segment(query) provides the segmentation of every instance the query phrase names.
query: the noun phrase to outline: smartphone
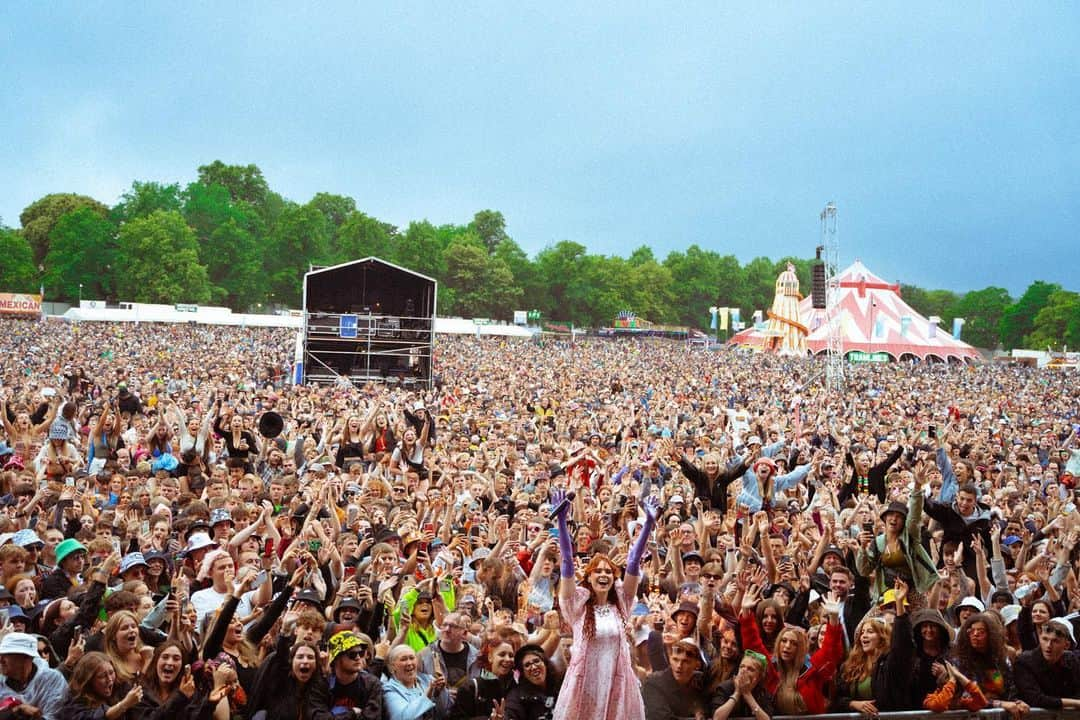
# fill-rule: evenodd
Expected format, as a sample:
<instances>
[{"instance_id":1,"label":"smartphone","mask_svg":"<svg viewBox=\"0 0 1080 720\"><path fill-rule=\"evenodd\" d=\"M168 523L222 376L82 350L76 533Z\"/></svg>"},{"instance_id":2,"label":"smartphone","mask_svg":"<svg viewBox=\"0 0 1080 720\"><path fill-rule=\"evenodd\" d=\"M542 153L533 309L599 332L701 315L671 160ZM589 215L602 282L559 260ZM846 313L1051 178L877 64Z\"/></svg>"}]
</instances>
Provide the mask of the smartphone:
<instances>
[{"instance_id":1,"label":"smartphone","mask_svg":"<svg viewBox=\"0 0 1080 720\"><path fill-rule=\"evenodd\" d=\"M867 522L862 523L862 530L868 532L873 532L874 526L873 521Z\"/></svg>"},{"instance_id":2,"label":"smartphone","mask_svg":"<svg viewBox=\"0 0 1080 720\"><path fill-rule=\"evenodd\" d=\"M783 555L780 559L780 564L786 564L784 563L790 564L791 562L791 557L788 555Z\"/></svg>"},{"instance_id":3,"label":"smartphone","mask_svg":"<svg viewBox=\"0 0 1080 720\"><path fill-rule=\"evenodd\" d=\"M273 557L274 551L274 543L273 539L267 539L265 542L263 552L264 557L270 558Z\"/></svg>"},{"instance_id":4,"label":"smartphone","mask_svg":"<svg viewBox=\"0 0 1080 720\"><path fill-rule=\"evenodd\" d=\"M65 487L75 487L75 478L70 476L65 478L64 483Z\"/></svg>"},{"instance_id":5,"label":"smartphone","mask_svg":"<svg viewBox=\"0 0 1080 720\"><path fill-rule=\"evenodd\" d=\"M434 535L435 529L435 524L430 522L428 523L424 523L422 528L422 532L426 534L430 533Z\"/></svg>"},{"instance_id":6,"label":"smartphone","mask_svg":"<svg viewBox=\"0 0 1080 720\"><path fill-rule=\"evenodd\" d=\"M937 439L937 429L935 425L929 425L928 428L928 437L933 439Z\"/></svg>"},{"instance_id":7,"label":"smartphone","mask_svg":"<svg viewBox=\"0 0 1080 720\"><path fill-rule=\"evenodd\" d=\"M268 576L266 570L261 570L256 576L251 586L252 590L258 589L267 579Z\"/></svg>"},{"instance_id":8,"label":"smartphone","mask_svg":"<svg viewBox=\"0 0 1080 720\"><path fill-rule=\"evenodd\" d=\"M558 538L559 536L559 528L555 527L553 528L549 528L548 531L550 537L554 538Z\"/></svg>"},{"instance_id":9,"label":"smartphone","mask_svg":"<svg viewBox=\"0 0 1080 720\"><path fill-rule=\"evenodd\" d=\"M141 521L140 528L140 532L143 536L150 532L150 524L148 519Z\"/></svg>"},{"instance_id":10,"label":"smartphone","mask_svg":"<svg viewBox=\"0 0 1080 720\"><path fill-rule=\"evenodd\" d=\"M350 566L346 566L344 569L343 578L347 579L355 576L357 569L355 565Z\"/></svg>"},{"instance_id":11,"label":"smartphone","mask_svg":"<svg viewBox=\"0 0 1080 720\"><path fill-rule=\"evenodd\" d=\"M322 545L321 540L310 540L308 543L308 547L309 551L313 553L317 553L321 549Z\"/></svg>"},{"instance_id":12,"label":"smartphone","mask_svg":"<svg viewBox=\"0 0 1080 720\"><path fill-rule=\"evenodd\" d=\"M111 541L113 552L119 555L121 552L121 541L119 537L111 537Z\"/></svg>"},{"instance_id":13,"label":"smartphone","mask_svg":"<svg viewBox=\"0 0 1080 720\"><path fill-rule=\"evenodd\" d=\"M1024 521L1024 526L1030 533L1036 533L1037 529L1033 519L1028 519Z\"/></svg>"}]
</instances>

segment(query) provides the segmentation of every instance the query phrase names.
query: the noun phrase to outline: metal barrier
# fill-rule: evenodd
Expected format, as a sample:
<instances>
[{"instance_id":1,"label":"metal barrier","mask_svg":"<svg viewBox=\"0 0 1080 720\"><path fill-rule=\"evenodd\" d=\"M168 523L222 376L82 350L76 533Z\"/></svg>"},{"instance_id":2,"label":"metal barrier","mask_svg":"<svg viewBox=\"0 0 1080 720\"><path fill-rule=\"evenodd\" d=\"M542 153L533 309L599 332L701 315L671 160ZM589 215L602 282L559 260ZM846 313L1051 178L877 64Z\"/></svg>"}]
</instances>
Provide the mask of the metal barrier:
<instances>
[{"instance_id":1,"label":"metal barrier","mask_svg":"<svg viewBox=\"0 0 1080 720\"><path fill-rule=\"evenodd\" d=\"M948 720L1005 720L1010 717L1005 710L995 708L974 712L956 710L943 713L934 713L924 710L919 710L892 712L882 712L875 717L879 720L911 720L915 718L933 717ZM1080 710L1051 710L1039 708L1033 708L1024 716L1024 720L1080 720ZM868 716L857 713L836 713L832 714L789 716L773 715L771 720L867 720ZM684 720L694 720L692 717Z\"/></svg>"}]
</instances>

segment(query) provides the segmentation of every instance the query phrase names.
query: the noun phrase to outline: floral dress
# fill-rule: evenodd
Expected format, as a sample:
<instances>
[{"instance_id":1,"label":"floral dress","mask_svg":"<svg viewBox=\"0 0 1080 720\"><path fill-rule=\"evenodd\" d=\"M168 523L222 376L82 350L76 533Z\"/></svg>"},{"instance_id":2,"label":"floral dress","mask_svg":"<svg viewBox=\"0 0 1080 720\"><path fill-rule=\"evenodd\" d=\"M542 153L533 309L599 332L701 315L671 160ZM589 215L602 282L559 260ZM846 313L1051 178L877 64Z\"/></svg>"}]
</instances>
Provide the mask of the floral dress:
<instances>
[{"instance_id":1,"label":"floral dress","mask_svg":"<svg viewBox=\"0 0 1080 720\"><path fill-rule=\"evenodd\" d=\"M645 712L638 679L634 673L623 621L617 608L612 605L595 606L595 637L589 639L584 636L584 621L590 590L578 587L575 591L571 604L561 609L565 618L572 623L574 640L571 650L571 658L555 709L554 720L644 720ZM630 604L623 593L623 586L621 580L615 585L620 604L625 610Z\"/></svg>"}]
</instances>

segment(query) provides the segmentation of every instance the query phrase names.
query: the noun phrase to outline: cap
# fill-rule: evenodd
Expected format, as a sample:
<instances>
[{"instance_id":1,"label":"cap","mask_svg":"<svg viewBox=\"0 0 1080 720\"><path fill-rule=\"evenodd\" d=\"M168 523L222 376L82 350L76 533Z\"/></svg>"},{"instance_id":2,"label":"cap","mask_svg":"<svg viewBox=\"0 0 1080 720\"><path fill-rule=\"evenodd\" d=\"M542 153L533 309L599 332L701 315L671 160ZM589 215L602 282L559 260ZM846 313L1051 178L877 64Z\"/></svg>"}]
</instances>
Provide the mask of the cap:
<instances>
[{"instance_id":1,"label":"cap","mask_svg":"<svg viewBox=\"0 0 1080 720\"><path fill-rule=\"evenodd\" d=\"M314 605L322 612L323 607L323 602L322 598L318 592L312 589L306 589L294 595L293 600L298 603L302 602Z\"/></svg>"},{"instance_id":2,"label":"cap","mask_svg":"<svg viewBox=\"0 0 1080 720\"><path fill-rule=\"evenodd\" d=\"M1017 620L1021 611L1021 606L1017 604L1005 605L1000 610L1003 624L1007 627L1008 625Z\"/></svg>"},{"instance_id":3,"label":"cap","mask_svg":"<svg viewBox=\"0 0 1080 720\"><path fill-rule=\"evenodd\" d=\"M546 665L548 655L540 645L534 644L525 644L516 652L514 658L515 666L519 672L523 670L524 659L529 655L536 655L543 659Z\"/></svg>"},{"instance_id":4,"label":"cap","mask_svg":"<svg viewBox=\"0 0 1080 720\"><path fill-rule=\"evenodd\" d=\"M879 605L885 606L886 605L894 605L896 600L896 594L894 589L890 588L882 595ZM908 606L908 601L905 598L904 605Z\"/></svg>"},{"instance_id":5,"label":"cap","mask_svg":"<svg viewBox=\"0 0 1080 720\"><path fill-rule=\"evenodd\" d=\"M52 423L49 430L49 440L69 440L69 429L67 424L61 420L57 420Z\"/></svg>"},{"instance_id":6,"label":"cap","mask_svg":"<svg viewBox=\"0 0 1080 720\"><path fill-rule=\"evenodd\" d=\"M136 567L148 567L146 560L141 552L133 552L124 556L121 561L119 568L119 574L122 575Z\"/></svg>"},{"instance_id":7,"label":"cap","mask_svg":"<svg viewBox=\"0 0 1080 720\"><path fill-rule=\"evenodd\" d=\"M977 612L981 612L985 611L985 606L981 600L973 596L964 597L956 606L956 610L965 607L973 607Z\"/></svg>"},{"instance_id":8,"label":"cap","mask_svg":"<svg viewBox=\"0 0 1080 720\"><path fill-rule=\"evenodd\" d=\"M77 552L87 552L86 547L76 540L72 538L68 538L59 543L55 550L55 557L58 565L61 563L70 555Z\"/></svg>"},{"instance_id":9,"label":"cap","mask_svg":"<svg viewBox=\"0 0 1080 720\"><path fill-rule=\"evenodd\" d=\"M361 639L351 632L347 631L342 631L331 636L328 642L329 660L331 665L337 657L343 653L356 647L362 647L364 644Z\"/></svg>"},{"instance_id":10,"label":"cap","mask_svg":"<svg viewBox=\"0 0 1080 720\"><path fill-rule=\"evenodd\" d=\"M832 554L836 554L842 561L844 558L844 551L839 547L835 545L828 545L823 552L822 557L823 558L827 555Z\"/></svg>"},{"instance_id":11,"label":"cap","mask_svg":"<svg viewBox=\"0 0 1080 720\"><path fill-rule=\"evenodd\" d=\"M670 504L677 503L683 504L684 500L682 496L678 494L671 496L669 502Z\"/></svg>"},{"instance_id":12,"label":"cap","mask_svg":"<svg viewBox=\"0 0 1080 720\"><path fill-rule=\"evenodd\" d=\"M38 642L36 637L26 633L13 632L6 635L0 642L0 656L4 655L13 654L22 655L34 658L38 658Z\"/></svg>"},{"instance_id":13,"label":"cap","mask_svg":"<svg viewBox=\"0 0 1080 720\"><path fill-rule=\"evenodd\" d=\"M760 437L756 435L753 435L748 437L745 443L746 446L757 445L761 445L762 443Z\"/></svg>"},{"instance_id":14,"label":"cap","mask_svg":"<svg viewBox=\"0 0 1080 720\"><path fill-rule=\"evenodd\" d=\"M188 537L188 543L182 551L181 555L185 556L193 552L206 548L215 548L219 545L212 540L208 534L204 532L197 532Z\"/></svg>"},{"instance_id":15,"label":"cap","mask_svg":"<svg viewBox=\"0 0 1080 720\"><path fill-rule=\"evenodd\" d=\"M696 560L700 564L704 565L704 560L702 556L696 551L690 551L682 554L682 562L684 563L688 562L692 560Z\"/></svg>"},{"instance_id":16,"label":"cap","mask_svg":"<svg viewBox=\"0 0 1080 720\"><path fill-rule=\"evenodd\" d=\"M221 507L223 508L217 508L211 511L210 518L210 525L213 526L223 522L233 523L230 512L227 508Z\"/></svg>"},{"instance_id":17,"label":"cap","mask_svg":"<svg viewBox=\"0 0 1080 720\"><path fill-rule=\"evenodd\" d=\"M700 646L697 641L692 635L675 640L674 647L681 647L694 653L703 664L707 664L703 653Z\"/></svg>"},{"instance_id":18,"label":"cap","mask_svg":"<svg viewBox=\"0 0 1080 720\"><path fill-rule=\"evenodd\" d=\"M907 505L899 501L893 500L888 505L880 514L879 518L884 519L887 514L892 513L897 513L906 518L908 514L908 509Z\"/></svg>"},{"instance_id":19,"label":"cap","mask_svg":"<svg viewBox=\"0 0 1080 720\"><path fill-rule=\"evenodd\" d=\"M337 606L334 611L334 619L337 620L339 612L345 609L353 609L359 612L362 608L358 600L350 597L342 600Z\"/></svg>"},{"instance_id":20,"label":"cap","mask_svg":"<svg viewBox=\"0 0 1080 720\"><path fill-rule=\"evenodd\" d=\"M33 545L45 545L33 529L23 529L16 532L10 540L15 545L24 548Z\"/></svg>"},{"instance_id":21,"label":"cap","mask_svg":"<svg viewBox=\"0 0 1080 720\"><path fill-rule=\"evenodd\" d=\"M674 619L676 615L682 612L687 612L693 614L696 619L699 613L699 606L695 603L683 601L677 609L672 612L671 617Z\"/></svg>"},{"instance_id":22,"label":"cap","mask_svg":"<svg viewBox=\"0 0 1080 720\"><path fill-rule=\"evenodd\" d=\"M1014 535L1009 535L1004 538L1002 542L1007 546L1010 546L1022 542L1022 538L1018 536Z\"/></svg>"},{"instance_id":23,"label":"cap","mask_svg":"<svg viewBox=\"0 0 1080 720\"><path fill-rule=\"evenodd\" d=\"M417 400L412 407L414 413L421 410L426 410L425 403L421 400Z\"/></svg>"},{"instance_id":24,"label":"cap","mask_svg":"<svg viewBox=\"0 0 1080 720\"><path fill-rule=\"evenodd\" d=\"M1072 623L1062 617L1055 617L1047 621L1046 627L1057 629L1067 634L1071 642L1075 643L1075 636ZM0 654L2 654L2 645L0 645Z\"/></svg>"}]
</instances>

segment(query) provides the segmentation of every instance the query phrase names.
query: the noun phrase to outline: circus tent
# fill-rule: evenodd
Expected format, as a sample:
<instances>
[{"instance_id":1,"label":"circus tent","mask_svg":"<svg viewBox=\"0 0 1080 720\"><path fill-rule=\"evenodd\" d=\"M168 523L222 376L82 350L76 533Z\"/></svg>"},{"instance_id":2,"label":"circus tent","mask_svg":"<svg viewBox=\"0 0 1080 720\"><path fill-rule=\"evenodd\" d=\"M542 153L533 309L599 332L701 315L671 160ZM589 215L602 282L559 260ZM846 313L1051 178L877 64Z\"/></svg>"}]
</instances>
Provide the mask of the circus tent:
<instances>
[{"instance_id":1,"label":"circus tent","mask_svg":"<svg viewBox=\"0 0 1080 720\"><path fill-rule=\"evenodd\" d=\"M889 283L873 273L858 260L840 274L839 322L843 338L844 353L858 352L870 354L885 353L893 360L926 359L942 361L973 361L979 358L979 352L963 341L955 339L944 329L931 322L913 309L902 299L898 285ZM812 308L812 298L808 296L801 301L799 310L802 321L810 331L806 344L810 353L817 354L827 351L828 339L824 310ZM768 345L768 334L752 326L735 335L729 342L740 346L763 348Z\"/></svg>"}]
</instances>

